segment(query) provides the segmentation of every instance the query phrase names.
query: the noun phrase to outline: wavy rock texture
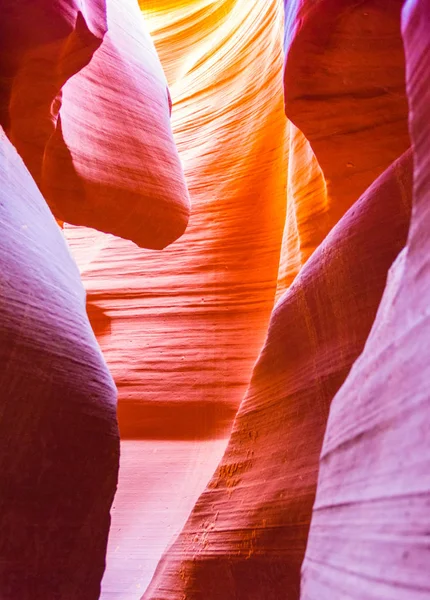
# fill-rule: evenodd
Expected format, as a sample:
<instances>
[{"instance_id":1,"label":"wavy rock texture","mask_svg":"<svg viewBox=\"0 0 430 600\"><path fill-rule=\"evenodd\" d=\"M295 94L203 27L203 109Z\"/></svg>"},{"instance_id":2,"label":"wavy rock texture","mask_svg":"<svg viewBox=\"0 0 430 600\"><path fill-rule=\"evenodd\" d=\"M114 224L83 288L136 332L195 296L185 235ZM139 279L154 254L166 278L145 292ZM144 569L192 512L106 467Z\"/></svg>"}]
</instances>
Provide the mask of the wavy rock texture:
<instances>
[{"instance_id":1,"label":"wavy rock texture","mask_svg":"<svg viewBox=\"0 0 430 600\"><path fill-rule=\"evenodd\" d=\"M430 158L428 141L430 133L430 2L426 0L408 0L403 11L403 28L407 68L407 86L410 105L410 127L414 153L414 201L411 226L406 249L392 268L388 285L363 354L355 364L347 380L333 401L321 457L317 495L303 571L302 599L328 600L337 597L364 600L415 600L428 598L430 594L429 560L430 450L429 444L430 420L428 381L430 374L428 359L430 332L429 292L430 286L430 238Z\"/></svg>"},{"instance_id":2,"label":"wavy rock texture","mask_svg":"<svg viewBox=\"0 0 430 600\"><path fill-rule=\"evenodd\" d=\"M87 292L90 318L119 392L118 414L124 449L122 467L124 473L144 471L158 488L146 487L141 477L123 478L114 511L104 592L107 598L139 599L155 567L144 552L162 553L172 533L181 528L192 508L175 491L185 476L189 479L190 498L196 499L208 481L225 448L225 441L263 342L274 301L285 216L286 148L286 120L283 112L282 57L283 11L278 0L261 3L208 1L184 5L159 2L141 6L168 75L173 102L172 125L188 183L193 210L186 234L162 253L141 250L126 241L82 228L65 227L65 234L79 264ZM157 489L163 498L171 498L165 504L176 519L163 515L154 539L144 520L135 516L153 508ZM163 461L144 463L151 449L164 455ZM200 44L194 45L196 29L204 32ZM165 451L167 440L171 440L171 459ZM192 476L186 464L199 464ZM163 481L150 465L166 474ZM184 466L179 465L177 456L184 456ZM166 520L172 525L166 532Z\"/></svg>"},{"instance_id":3,"label":"wavy rock texture","mask_svg":"<svg viewBox=\"0 0 430 600\"><path fill-rule=\"evenodd\" d=\"M409 157L384 170L409 146L399 0L292 0L285 3L285 120L282 103L282 2L238 0L139 1L167 74L174 105L172 124L179 156L170 129L168 85L135 0L0 1L0 119L58 218L125 237L127 241L87 228L66 225L65 234L76 257L87 291L87 312L117 384L123 455L121 484L115 507L102 597L111 600L138 600L171 536L178 532L225 449L226 437L264 340L275 297L280 298L225 456L182 533L163 560L144 599L268 600L299 595L299 571L304 552L317 476L317 461L330 402L364 345L381 296L388 267L403 244L408 221ZM85 315L82 287L58 230L31 178L4 137L1 255L4 267L0 315L4 322L2 387L6 392L1 418L0 512L0 590L6 600L78 598L93 600L99 596L111 502L116 484L118 453L114 389ZM414 223L407 250L396 264L366 350L336 399L329 426L303 588L305 598L416 599L430 592L424 565L424 505L429 499L425 404L426 364L417 349L427 347L426 273L428 170L425 145L429 12L428 0L406 2L405 24L417 175ZM182 165L194 207L189 229L182 239L161 254L135 247L163 248L182 235L190 212ZM373 397L387 410L371 412ZM406 384L413 395L406 405Z\"/></svg>"},{"instance_id":4,"label":"wavy rock texture","mask_svg":"<svg viewBox=\"0 0 430 600\"><path fill-rule=\"evenodd\" d=\"M330 204L328 231L352 204L383 171L409 147L407 123L407 105L405 91L403 46L400 30L400 11L403 0L354 0L347 2L340 0L285 0L285 47L286 55L284 75L286 115L303 133L309 141L325 177Z\"/></svg>"},{"instance_id":5,"label":"wavy rock texture","mask_svg":"<svg viewBox=\"0 0 430 600\"><path fill-rule=\"evenodd\" d=\"M226 434L245 389L255 360L264 338L274 299L285 214L285 170L284 166L286 122L282 109L282 49L281 44L282 12L277 2L272 0L263 10L248 3L221 3L227 12L225 24L211 39L209 35L203 48L191 48L189 57L182 57L182 63L188 64L188 70L171 83L174 103L173 124L193 203L193 212L188 230L181 240L161 253L144 251L121 239L100 235L87 229L66 227L65 233L81 268L95 328L102 331L99 340L108 364L119 389L119 417L123 438L210 438ZM182 14L178 8L162 35L169 38L175 61L174 42L183 43L183 38L176 30L176 21ZM212 27L212 18L202 19L200 27ZM253 64L263 64L264 73L256 73ZM153 29L155 42L162 34ZM154 27L150 12L147 23ZM162 57L169 65L169 56Z\"/></svg>"},{"instance_id":6,"label":"wavy rock texture","mask_svg":"<svg viewBox=\"0 0 430 600\"><path fill-rule=\"evenodd\" d=\"M5 51L1 74L6 87L1 99L7 130L57 218L63 221L92 227L130 239L140 246L160 249L177 239L184 232L189 216L189 199L182 169L170 127L170 98L165 77L136 0L109 0L105 3L87 1L79 10L73 1L52 4L42 0L33 2L30 10L26 10L27 3L21 0L12 4L3 0L6 12L5 25L12 23L2 40Z\"/></svg>"},{"instance_id":7,"label":"wavy rock texture","mask_svg":"<svg viewBox=\"0 0 430 600\"><path fill-rule=\"evenodd\" d=\"M105 0L58 0L54 3L47 0L1 0L0 45L1 52L0 75L0 123L19 152L35 180L40 186L42 175L44 150L55 129L61 102L61 89L65 82L87 64L101 43L107 29Z\"/></svg>"},{"instance_id":8,"label":"wavy rock texture","mask_svg":"<svg viewBox=\"0 0 430 600\"><path fill-rule=\"evenodd\" d=\"M182 168L172 134L170 122L171 100L163 71L136 0L107 0L107 31L100 48L89 64L65 84L62 91L61 108L56 130L47 144L42 182L42 189L48 202L57 216L67 222L91 227L129 239L141 247L160 249L176 240L185 230L189 216L189 199Z\"/></svg>"},{"instance_id":9,"label":"wavy rock texture","mask_svg":"<svg viewBox=\"0 0 430 600\"><path fill-rule=\"evenodd\" d=\"M144 599L234 600L299 598L300 574L317 482L318 463L330 402L363 348L383 292L388 268L406 242L412 191L412 161L409 153L388 169L347 213L312 256L295 281L275 307L264 347L255 368L247 394L239 410L226 453L208 487L197 503L183 532L161 563Z\"/></svg>"},{"instance_id":10,"label":"wavy rock texture","mask_svg":"<svg viewBox=\"0 0 430 600\"><path fill-rule=\"evenodd\" d=\"M312 253L343 213L366 188L409 145L400 18L400 3L359 3L319 2L286 4L285 106L290 120L288 141L287 210L278 280L277 296L283 292L303 266L301 274L285 296L284 326L276 308L266 346L257 365L250 388L238 415L226 454L208 488L200 498L183 532L163 559L144 599L183 598L274 598L299 596L299 571L304 552L316 482L318 457L330 402L363 347L383 291L387 269L405 241L408 221L407 200L410 183L410 159L393 167L365 195L358 207L368 202L373 210L360 215L362 228L356 247L351 223L356 217L355 206L312 257ZM379 228L394 202L398 202L400 229L383 239ZM338 264L328 253L331 242L343 248ZM306 390L307 378L299 375L312 369L315 373L314 387ZM275 360L278 347L287 348L285 365ZM369 60L369 48L378 61ZM300 86L304 80L307 89L308 97Z\"/></svg>"},{"instance_id":11,"label":"wavy rock texture","mask_svg":"<svg viewBox=\"0 0 430 600\"><path fill-rule=\"evenodd\" d=\"M0 145L0 363L2 367L0 373L0 595L3 600L98 599L105 562L105 555L110 519L109 512L116 486L118 466L119 440L116 418L116 392L85 313L85 296L78 272L54 219L23 163L2 131Z\"/></svg>"},{"instance_id":12,"label":"wavy rock texture","mask_svg":"<svg viewBox=\"0 0 430 600\"><path fill-rule=\"evenodd\" d=\"M409 145L404 74L404 58L400 27L400 0L342 2L338 0L289 0L285 3L285 45L286 55L284 75L285 105L289 126L287 212L278 281L277 299L286 290L312 253L350 206L364 191Z\"/></svg>"}]
</instances>

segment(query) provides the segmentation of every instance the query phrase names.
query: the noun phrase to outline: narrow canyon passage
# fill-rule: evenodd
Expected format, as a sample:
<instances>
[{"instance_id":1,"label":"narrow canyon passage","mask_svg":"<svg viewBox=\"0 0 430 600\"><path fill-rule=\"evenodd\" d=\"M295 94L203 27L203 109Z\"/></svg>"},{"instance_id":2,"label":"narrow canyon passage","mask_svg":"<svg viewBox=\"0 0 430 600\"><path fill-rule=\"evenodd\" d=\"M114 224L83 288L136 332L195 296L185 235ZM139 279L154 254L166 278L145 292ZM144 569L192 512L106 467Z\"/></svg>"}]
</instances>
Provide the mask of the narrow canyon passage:
<instances>
[{"instance_id":1,"label":"narrow canyon passage","mask_svg":"<svg viewBox=\"0 0 430 600\"><path fill-rule=\"evenodd\" d=\"M430 363L430 0L0 0L0 600L425 600L430 597Z\"/></svg>"},{"instance_id":2,"label":"narrow canyon passage","mask_svg":"<svg viewBox=\"0 0 430 600\"><path fill-rule=\"evenodd\" d=\"M121 443L121 464L118 489L112 509L112 522L107 553L107 568L103 579L101 598L108 600L139 600L150 582L159 560L167 547L180 532L194 505L220 460L225 449L227 440L203 441L166 441L128 440Z\"/></svg>"}]
</instances>

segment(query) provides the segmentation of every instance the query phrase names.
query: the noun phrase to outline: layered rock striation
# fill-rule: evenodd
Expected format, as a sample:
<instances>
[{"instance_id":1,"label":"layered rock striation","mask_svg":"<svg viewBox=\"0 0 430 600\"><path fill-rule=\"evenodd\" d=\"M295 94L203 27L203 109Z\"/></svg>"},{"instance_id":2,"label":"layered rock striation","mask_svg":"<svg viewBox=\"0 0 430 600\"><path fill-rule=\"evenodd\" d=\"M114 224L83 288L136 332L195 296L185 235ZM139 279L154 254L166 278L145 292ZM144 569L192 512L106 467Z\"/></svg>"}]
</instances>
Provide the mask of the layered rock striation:
<instances>
[{"instance_id":1,"label":"layered rock striation","mask_svg":"<svg viewBox=\"0 0 430 600\"><path fill-rule=\"evenodd\" d=\"M300 568L303 560L317 482L318 464L330 403L363 348L384 289L388 269L405 243L408 229L412 191L412 160L409 152L388 169L351 208L317 249L273 311L267 338L254 370L248 391L237 414L227 450L207 488L197 503L182 533L161 562L150 587L144 596L145 600L187 598L191 600L299 598Z\"/></svg>"},{"instance_id":2,"label":"layered rock striation","mask_svg":"<svg viewBox=\"0 0 430 600\"><path fill-rule=\"evenodd\" d=\"M429 111L430 3L425 0L408 0L403 9L403 32L406 54L408 95L410 106L410 127L414 159L414 193L412 217L407 246L391 268L385 292L364 351L353 367L349 376L333 401L321 456L317 493L303 572L301 599L305 600L341 597L364 600L387 598L395 600L424 599L430 594L428 521L430 494L430 416L428 387L429 367L426 358L430 338L429 291L429 204L430 200Z\"/></svg>"}]
</instances>

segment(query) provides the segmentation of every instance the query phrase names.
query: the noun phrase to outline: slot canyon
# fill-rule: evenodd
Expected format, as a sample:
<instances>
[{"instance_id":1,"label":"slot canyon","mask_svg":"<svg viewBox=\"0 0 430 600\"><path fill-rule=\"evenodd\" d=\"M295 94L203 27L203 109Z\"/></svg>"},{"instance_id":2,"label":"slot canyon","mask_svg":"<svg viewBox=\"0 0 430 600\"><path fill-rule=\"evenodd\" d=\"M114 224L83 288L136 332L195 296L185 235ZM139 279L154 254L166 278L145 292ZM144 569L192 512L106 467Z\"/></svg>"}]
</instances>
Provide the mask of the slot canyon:
<instances>
[{"instance_id":1,"label":"slot canyon","mask_svg":"<svg viewBox=\"0 0 430 600\"><path fill-rule=\"evenodd\" d=\"M430 0L0 0L0 600L430 600Z\"/></svg>"}]
</instances>

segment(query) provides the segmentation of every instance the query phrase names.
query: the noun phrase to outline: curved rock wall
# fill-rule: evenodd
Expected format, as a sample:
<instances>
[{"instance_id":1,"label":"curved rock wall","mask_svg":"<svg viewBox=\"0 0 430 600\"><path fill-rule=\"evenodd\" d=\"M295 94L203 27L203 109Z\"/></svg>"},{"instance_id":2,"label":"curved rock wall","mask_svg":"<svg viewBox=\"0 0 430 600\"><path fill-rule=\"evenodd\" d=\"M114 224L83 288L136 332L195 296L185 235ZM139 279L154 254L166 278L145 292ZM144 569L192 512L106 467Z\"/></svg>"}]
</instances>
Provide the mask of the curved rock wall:
<instances>
[{"instance_id":1,"label":"curved rock wall","mask_svg":"<svg viewBox=\"0 0 430 600\"><path fill-rule=\"evenodd\" d=\"M285 0L285 67L284 72L285 106L287 116L305 135L312 147L326 179L328 192L332 202L332 226L346 210L385 169L409 147L407 120L408 107L405 93L404 54L400 26L400 12L403 0L354 0L347 2L340 0Z\"/></svg>"},{"instance_id":2,"label":"curved rock wall","mask_svg":"<svg viewBox=\"0 0 430 600\"><path fill-rule=\"evenodd\" d=\"M429 244L430 160L429 156L430 68L430 5L429 1L409 0L403 8L403 29L407 66L407 86L410 105L410 126L415 165L413 211L407 246L391 269L387 286L365 349L333 402L321 456L317 495L303 573L302 598L323 600L338 597L365 600L388 598L395 600L424 599L430 595L428 519L430 496L430 419L428 384L429 365L426 358L430 339L429 288Z\"/></svg>"},{"instance_id":3,"label":"curved rock wall","mask_svg":"<svg viewBox=\"0 0 430 600\"><path fill-rule=\"evenodd\" d=\"M6 600L73 599L139 600L167 543L186 525L159 564L144 600L274 600L300 597L304 599L417 600L429 594L426 506L429 499L429 470L427 368L428 139L430 6L429 0L271 0L263 3L246 0L33 0L0 0L0 124L7 133L0 138L1 365L0 430L0 596ZM85 313L85 297L77 270L44 199L61 222L87 292L87 314L119 391L118 415L122 439L122 473L113 513L106 578L100 591L118 464L116 392ZM403 251L410 220L413 178L413 213L407 246Z\"/></svg>"},{"instance_id":4,"label":"curved rock wall","mask_svg":"<svg viewBox=\"0 0 430 600\"><path fill-rule=\"evenodd\" d=\"M189 198L179 157L172 135L169 117L171 106L167 82L152 42L145 28L136 0L106 0L87 0L83 3L67 0L54 3L38 0L33 2L2 0L0 87L0 121L19 152L58 220L91 227L129 239L142 247L162 249L183 234L189 218Z\"/></svg>"},{"instance_id":5,"label":"curved rock wall","mask_svg":"<svg viewBox=\"0 0 430 600\"><path fill-rule=\"evenodd\" d=\"M221 457L238 406L246 390L254 364L265 337L276 290L285 215L287 125L283 110L282 73L283 8L278 1L262 4L205 0L185 5L159 2L140 4L168 77L173 102L172 123L192 202L192 213L185 236L161 253L141 250L123 240L82 228L64 227L66 236L79 265L88 296L88 313L119 392L118 414L122 440L122 474L114 508L103 597L139 599L155 568L154 560L183 525L193 505ZM147 521L157 493L165 500ZM184 497L176 490L188 489Z\"/></svg>"},{"instance_id":6,"label":"curved rock wall","mask_svg":"<svg viewBox=\"0 0 430 600\"><path fill-rule=\"evenodd\" d=\"M388 268L405 244L409 221L412 190L412 160L409 152L383 174L344 216L309 260L287 292L283 295L273 311L267 338L254 370L249 389L238 412L226 452L206 490L197 503L182 533L161 562L151 585L144 596L145 600L172 600L186 598L190 600L231 600L299 598L300 569L303 559L316 487L319 455L331 400L363 348L383 292ZM381 219L384 223L383 233L380 227Z\"/></svg>"},{"instance_id":7,"label":"curved rock wall","mask_svg":"<svg viewBox=\"0 0 430 600\"><path fill-rule=\"evenodd\" d=\"M116 487L119 459L119 438L116 417L116 391L85 313L85 294L77 271L57 224L25 166L2 131L0 142L0 331L0 530L0 595L3 600L36 600L76 598L95 600L99 597L110 521L109 513Z\"/></svg>"},{"instance_id":8,"label":"curved rock wall","mask_svg":"<svg viewBox=\"0 0 430 600\"><path fill-rule=\"evenodd\" d=\"M119 421L123 438L188 439L226 437L264 339L275 295L285 215L285 166L286 120L283 114L282 79L282 9L276 0L266 3L264 9L247 1L235 2L217 2L226 19L213 33L213 14L201 15L201 2L188 8L186 20L199 17L199 27L209 31L201 46L192 47L193 31L178 29L177 21L184 8L171 9L169 25L158 31L162 3L144 13L156 44L161 36L169 42L161 45L160 56L172 77L170 84L173 101L172 124L188 184L193 212L184 237L161 253L144 251L118 238L98 236L89 230L66 228L65 234L80 265L94 326L102 332L99 339L105 357L119 389ZM182 56L185 34L191 34L188 55ZM265 65L263 74L255 70L255 64Z\"/></svg>"}]
</instances>

